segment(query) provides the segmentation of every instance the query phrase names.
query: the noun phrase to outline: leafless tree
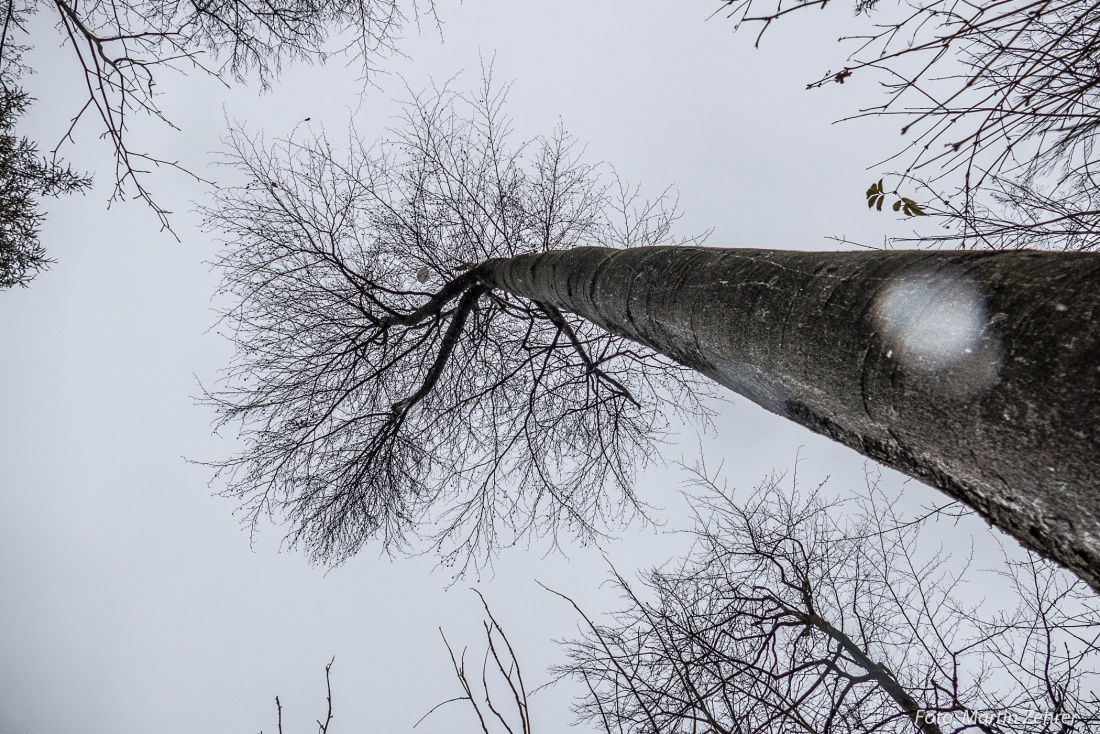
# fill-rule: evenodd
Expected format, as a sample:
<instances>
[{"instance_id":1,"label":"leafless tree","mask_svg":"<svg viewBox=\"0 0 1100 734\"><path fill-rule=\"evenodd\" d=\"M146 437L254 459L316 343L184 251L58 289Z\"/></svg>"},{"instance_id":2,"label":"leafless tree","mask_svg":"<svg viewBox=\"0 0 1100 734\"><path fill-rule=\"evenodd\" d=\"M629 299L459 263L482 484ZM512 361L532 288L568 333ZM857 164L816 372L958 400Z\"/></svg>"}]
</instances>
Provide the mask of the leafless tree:
<instances>
[{"instance_id":1,"label":"leafless tree","mask_svg":"<svg viewBox=\"0 0 1100 734\"><path fill-rule=\"evenodd\" d=\"M944 232L924 235L919 241L935 245L1012 249L1036 248L1083 251L1100 249L1100 190L1090 166L1080 171L1071 172L1060 181L1036 181L1037 176L1025 175L1017 177L995 176L984 185L984 191L959 204L949 199L938 202L932 211L944 220ZM929 186L920 182L917 190L934 194Z\"/></svg>"},{"instance_id":2,"label":"leafless tree","mask_svg":"<svg viewBox=\"0 0 1100 734\"><path fill-rule=\"evenodd\" d=\"M1100 590L1100 436L1093 430L1100 391L1095 355L1100 346L1100 257L1090 253L808 252L687 247L672 240L667 197L647 202L622 184L602 185L563 132L511 148L501 98L486 87L468 101L445 90L415 99L403 127L373 149L355 143L346 161L323 139L266 146L237 133L232 161L248 177L245 186L223 190L207 214L209 225L228 234L224 292L234 304L225 317L239 354L223 389L212 396L224 422L240 423L247 449L220 467L253 523L267 514L291 520L290 538L325 560L340 562L374 536L393 549L416 528L452 561L533 533L571 529L584 538L597 537L602 522L639 507L629 486L636 460L651 457L666 411L699 412L692 369L781 415L949 493L1027 546L1065 565Z\"/></svg>"},{"instance_id":3,"label":"leafless tree","mask_svg":"<svg viewBox=\"0 0 1100 734\"><path fill-rule=\"evenodd\" d=\"M39 271L51 264L39 239L39 228L43 219L39 206L39 198L83 191L90 186L90 179L77 173L61 162L42 160L33 141L15 134L14 126L29 104L28 95L13 85L5 84L0 73L0 289L26 285Z\"/></svg>"},{"instance_id":4,"label":"leafless tree","mask_svg":"<svg viewBox=\"0 0 1100 734\"><path fill-rule=\"evenodd\" d=\"M922 240L968 247L1024 247L1094 249L1100 241L1100 210L1097 206L1095 137L1100 121L1097 80L1100 76L1100 9L1085 0L991 0L979 3L950 0L907 0L897 3L857 0L856 13L868 16L862 27L846 38L852 52L839 71L831 71L809 86L813 88L869 74L884 86L887 98L883 104L859 111L856 116L876 115L900 118L907 144L892 160L902 165L898 188L914 188L928 200L928 213L939 215L948 231ZM760 35L788 13L826 5L828 0L772 3L768 0L722 0L720 11L742 24L758 25Z\"/></svg>"},{"instance_id":5,"label":"leafless tree","mask_svg":"<svg viewBox=\"0 0 1100 734\"><path fill-rule=\"evenodd\" d=\"M498 731L508 734L531 734L532 728L529 694L516 652L504 629L497 620L483 595L475 589L484 609L483 627L485 648L479 670L467 667L467 646L457 655L441 628L440 632L451 661L456 678L461 688L462 694L437 704L412 725L414 729L431 716L453 703L466 702L479 730L484 734L491 734ZM318 734L327 734L333 718L331 673L334 657L325 667L327 711L324 719L317 718ZM280 697L276 695L277 734L283 734L282 705Z\"/></svg>"},{"instance_id":6,"label":"leafless tree","mask_svg":"<svg viewBox=\"0 0 1100 734\"><path fill-rule=\"evenodd\" d=\"M821 733L890 732L1075 732L1100 730L1100 603L1083 583L1035 556L1009 562L987 600L976 600L975 573L968 559L946 551L936 541L953 532L950 506L915 517L902 516L872 480L855 513L816 490L805 494L773 475L746 500L738 503L702 472L705 500L693 499L700 510L695 553L680 564L648 573L643 592L618 577L628 607L604 624L585 616L586 636L569 644L570 661L557 672L582 682L589 694L577 705L578 716L607 732Z\"/></svg>"},{"instance_id":7,"label":"leafless tree","mask_svg":"<svg viewBox=\"0 0 1100 734\"><path fill-rule=\"evenodd\" d=\"M484 286L474 263L526 253L569 249L591 241L631 247L667 241L675 214L667 195L650 202L580 159L577 146L564 131L516 145L501 107L503 97L486 86L470 99L445 90L416 99L407 106L406 126L375 148L354 147L343 162L325 140L281 142L270 151L236 133L233 162L249 175L246 187L223 190L208 223L229 233L234 245L221 264L226 275L224 289L237 303L224 317L241 351L224 390L212 396L225 422L242 421L249 448L222 467L230 476L228 493L243 500L252 522L272 512L292 519L291 542L302 543L317 557L340 562L377 535L386 547L399 547L410 531L434 525L433 545L464 568L472 552L510 543L530 533L554 537L564 527L586 540L599 536L601 523L641 508L630 487L639 462L653 455L669 413L699 414L702 409L693 374L664 357L562 311Z\"/></svg>"},{"instance_id":8,"label":"leafless tree","mask_svg":"<svg viewBox=\"0 0 1100 734\"><path fill-rule=\"evenodd\" d=\"M357 58L368 72L380 56L394 51L401 29L408 20L435 13L432 0L308 0L198 0L181 4L159 0L95 0L91 2L8 0L0 8L3 24L0 34L0 73L12 78L24 69L22 54L29 45L55 42L29 37L30 17L43 12L53 15L62 46L72 53L75 72L82 77L86 96L76 109L68 131L53 152L72 139L74 130L85 117L97 118L102 137L110 143L116 163L114 199L131 193L151 206L165 228L169 212L155 201L143 176L156 167L171 167L190 173L186 165L157 153L134 149L128 134L136 119L151 118L171 127L158 102L158 81L165 72L201 71L227 83L253 77L268 87L287 61L321 62L334 53Z\"/></svg>"},{"instance_id":9,"label":"leafless tree","mask_svg":"<svg viewBox=\"0 0 1100 734\"><path fill-rule=\"evenodd\" d=\"M331 669L334 662L334 656L325 667L326 693L327 708L324 720L318 719L316 721L318 728L317 734L328 734L328 730L333 718L331 676ZM284 734L282 713L283 709L280 697L276 695L275 699L277 718L277 734Z\"/></svg>"},{"instance_id":10,"label":"leafless tree","mask_svg":"<svg viewBox=\"0 0 1100 734\"><path fill-rule=\"evenodd\" d=\"M532 728L529 694L515 649L481 593L475 590L483 605L485 616L482 624L485 634L485 646L480 671L471 673L466 664L467 647L457 655L444 634L444 639L456 677L463 694L436 705L415 724L414 728L444 706L458 702L468 703L482 734L492 734L497 731L513 734L531 734Z\"/></svg>"},{"instance_id":11,"label":"leafless tree","mask_svg":"<svg viewBox=\"0 0 1100 734\"><path fill-rule=\"evenodd\" d=\"M1100 731L1100 599L1082 582L1032 554L1007 553L997 569L977 569L971 554L945 550L945 536L961 533L958 521L971 513L954 502L904 514L869 473L866 491L843 498L828 494L824 484L804 493L794 478L772 474L746 500L737 500L716 477L697 467L691 494L696 508L695 549L687 558L648 572L641 591L616 574L627 607L599 623L559 591L583 619L584 637L563 643L568 663L551 668L551 682L532 690L521 669L520 656L484 598L484 649L479 667L444 639L461 693L430 709L413 727L454 703L468 703L474 731L528 734L540 727L530 697L544 686L574 679L584 691L574 707L579 720L609 734L724 734L912 732L927 734L1038 734ZM323 734L332 720L331 684L326 719L316 723Z\"/></svg>"}]
</instances>

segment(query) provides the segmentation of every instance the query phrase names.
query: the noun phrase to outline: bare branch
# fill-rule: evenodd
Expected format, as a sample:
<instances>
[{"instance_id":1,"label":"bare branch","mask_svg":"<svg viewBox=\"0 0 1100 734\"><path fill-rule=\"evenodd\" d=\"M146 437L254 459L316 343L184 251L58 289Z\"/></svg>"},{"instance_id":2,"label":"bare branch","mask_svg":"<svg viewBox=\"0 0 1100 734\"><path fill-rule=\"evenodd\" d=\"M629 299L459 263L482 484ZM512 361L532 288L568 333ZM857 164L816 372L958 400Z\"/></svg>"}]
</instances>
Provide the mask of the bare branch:
<instances>
[{"instance_id":1,"label":"bare branch","mask_svg":"<svg viewBox=\"0 0 1100 734\"><path fill-rule=\"evenodd\" d=\"M576 705L577 716L610 732L733 732L751 734L783 730L826 734L866 732L981 732L1090 731L1098 725L1095 686L1100 680L1100 605L1084 584L1036 557L1007 563L995 603L964 605L963 580L974 575L965 558L935 549L937 513L906 519L869 477L868 491L845 504L855 504L855 518L817 490L804 494L775 474L747 499L737 503L700 469L693 483L710 489L700 502L696 553L680 564L646 573L644 594L616 575L627 605L607 623L598 623L570 600L582 618L586 636L569 644L570 663L556 669L559 676L581 680L589 694Z\"/></svg>"},{"instance_id":2,"label":"bare branch","mask_svg":"<svg viewBox=\"0 0 1100 734\"><path fill-rule=\"evenodd\" d=\"M249 184L220 192L217 204L206 211L208 225L227 234L232 244L223 260L224 292L237 302L223 319L239 349L222 389L209 395L224 424L241 422L248 447L241 456L219 465L254 528L261 517L278 515L292 521L289 539L325 562L339 562L376 537L387 550L399 550L418 535L459 572L488 560L493 550L530 535L554 538L562 531L592 542L606 533L606 526L644 510L631 488L638 458L647 459L666 426L665 410L682 417L705 414L693 374L669 360L554 307L502 289L495 263L518 255L566 249L594 240L626 247L669 240L675 216L667 193L647 202L631 187L602 180L600 168L579 161L572 139L560 128L551 136L514 144L500 93L486 85L469 97L444 89L414 97L406 106L407 117L389 139L338 155L325 139L281 141L271 148L236 131L230 161L248 176Z\"/></svg>"}]
</instances>

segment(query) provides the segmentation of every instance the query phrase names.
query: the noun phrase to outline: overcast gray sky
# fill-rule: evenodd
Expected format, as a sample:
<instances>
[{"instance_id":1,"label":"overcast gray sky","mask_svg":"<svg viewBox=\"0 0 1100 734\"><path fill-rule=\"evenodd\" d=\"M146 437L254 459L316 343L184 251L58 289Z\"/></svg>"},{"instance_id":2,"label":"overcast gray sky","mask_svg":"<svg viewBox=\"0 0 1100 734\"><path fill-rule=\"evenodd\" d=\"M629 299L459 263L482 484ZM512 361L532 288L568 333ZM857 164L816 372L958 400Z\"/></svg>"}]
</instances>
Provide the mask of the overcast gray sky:
<instances>
[{"instance_id":1,"label":"overcast gray sky","mask_svg":"<svg viewBox=\"0 0 1100 734\"><path fill-rule=\"evenodd\" d=\"M506 625L535 683L558 652L552 641L576 630L575 615L534 583L535 578L601 612L614 605L604 554L624 574L684 553L687 538L636 528L603 549L566 547L567 558L539 546L506 550L492 575L456 583L429 558L388 560L368 551L335 571L310 566L298 552L280 552L280 530L266 526L254 539L238 524L230 501L212 496L209 470L186 459L217 459L233 452L233 436L211 436L211 413L192 399L229 359L229 344L212 330L216 276L204 263L218 252L216 240L198 229L191 202L204 200L204 186L167 171L148 179L162 203L175 212L176 243L138 202L104 208L112 173L95 125L83 125L68 155L79 167L97 169L98 187L87 196L53 202L41 237L59 263L27 288L0 295L0 734L273 733L276 693L283 697L286 732L308 732L323 708L323 666L334 655L335 733L405 731L434 704L458 693L437 628L443 626L454 644L476 646L480 608L469 586L481 589ZM713 229L713 246L831 249L830 234L875 244L908 228L891 214L867 212L861 193L878 172L865 170L900 141L893 122L830 123L875 99L876 89L867 79L808 93L806 83L843 63L844 49L835 39L853 29L850 2L795 15L769 32L759 49L721 17L707 19L716 2L655 0L471 0L440 4L441 30L427 20L406 35L404 52L362 97L358 69L341 65L291 68L268 95L239 85L227 90L208 78L164 75L162 103L180 131L137 120L133 133L147 145L217 180L231 172L211 168L227 118L281 136L308 117L339 140L352 117L361 134L372 139L390 125L405 83L415 88L462 73L456 87L477 85L481 59L493 58L498 79L513 80L509 109L521 137L550 131L559 120L587 146L589 160L611 162L622 176L656 193L671 183L680 193L683 233ZM797 454L806 483L828 477L838 487L863 481L864 459L731 395L702 449L712 466L723 462L730 484L748 491L771 470L791 467ZM40 99L25 127L49 147L80 103L74 61L47 23L36 23L32 62L41 72L28 83ZM686 523L675 469L646 472L640 491L676 527ZM570 692L562 688L536 697L536 721L541 731L564 729ZM420 727L425 731L475 731L466 710L453 704ZM698 452L696 434L685 431L666 457L692 460ZM931 502L935 493L911 482L903 490ZM888 473L884 485L902 492L903 479Z\"/></svg>"}]
</instances>

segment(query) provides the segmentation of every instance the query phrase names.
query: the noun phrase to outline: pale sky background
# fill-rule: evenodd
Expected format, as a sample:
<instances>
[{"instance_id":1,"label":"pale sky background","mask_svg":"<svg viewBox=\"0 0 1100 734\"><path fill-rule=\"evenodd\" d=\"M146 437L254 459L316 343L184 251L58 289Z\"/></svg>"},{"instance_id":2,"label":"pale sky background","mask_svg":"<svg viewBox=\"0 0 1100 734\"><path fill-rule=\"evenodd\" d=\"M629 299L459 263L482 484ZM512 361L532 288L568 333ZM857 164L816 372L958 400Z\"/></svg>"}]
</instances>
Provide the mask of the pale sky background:
<instances>
[{"instance_id":1,"label":"pale sky background","mask_svg":"<svg viewBox=\"0 0 1100 734\"><path fill-rule=\"evenodd\" d=\"M468 587L480 588L512 636L531 684L546 681L544 667L560 659L554 640L576 632L572 610L536 586L535 579L575 597L596 614L616 605L601 550L565 545L567 558L539 546L505 550L491 575L452 582L431 558L386 559L368 551L336 570L310 566L298 552L280 551L280 528L266 526L253 541L233 515L233 502L213 496L209 470L186 459L220 459L233 452L233 436L211 436L211 412L193 399L229 359L230 344L213 332L215 275L205 263L219 252L213 237L198 230L193 202L204 201L205 187L167 171L148 178L183 241L162 234L140 202L105 207L112 171L94 125L84 124L67 156L80 168L97 169L98 187L87 196L50 201L42 239L59 263L24 290L0 291L0 734L250 734L275 731L274 695L282 696L286 734L315 731L313 719L324 714L324 664L333 656L334 721L329 734L406 732L433 705L458 693L437 628L443 626L453 644L479 651L479 603ZM716 2L658 0L468 0L440 3L441 32L428 20L407 32L400 57L362 98L357 71L336 60L323 67L293 67L269 94L196 76L162 75L163 107L182 132L136 120L135 138L217 180L232 174L212 167L227 117L279 137L306 118L339 140L352 114L360 133L373 139L391 123L405 81L414 88L461 73L457 88L476 86L481 58L494 58L497 78L514 80L509 109L521 137L550 131L559 120L588 147L588 159L613 163L622 176L656 193L672 183L680 193L683 233L715 229L708 245L831 249L830 234L875 244L910 227L892 214L867 212L862 193L879 172L865 170L900 142L894 122L877 120L832 125L832 121L878 99L871 79L809 92L804 85L843 63L846 48L835 41L855 28L847 0L793 15L752 48L753 32L709 16ZM806 485L828 477L837 489L863 482L865 459L731 395L702 449L710 465L724 464L729 483L747 492L771 470L790 468L797 454ZM75 63L47 22L35 27L32 90L40 99L23 127L49 148L80 103ZM688 539L639 527L602 550L624 575L684 554ZM642 498L663 507L670 528L687 524L675 468L641 477ZM562 686L534 698L537 731L564 731L572 691ZM451 704L416 731L473 733L476 724L462 704ZM887 472L883 485L925 503L940 499L932 490ZM692 461L698 451L695 433L686 430L665 457Z\"/></svg>"}]
</instances>

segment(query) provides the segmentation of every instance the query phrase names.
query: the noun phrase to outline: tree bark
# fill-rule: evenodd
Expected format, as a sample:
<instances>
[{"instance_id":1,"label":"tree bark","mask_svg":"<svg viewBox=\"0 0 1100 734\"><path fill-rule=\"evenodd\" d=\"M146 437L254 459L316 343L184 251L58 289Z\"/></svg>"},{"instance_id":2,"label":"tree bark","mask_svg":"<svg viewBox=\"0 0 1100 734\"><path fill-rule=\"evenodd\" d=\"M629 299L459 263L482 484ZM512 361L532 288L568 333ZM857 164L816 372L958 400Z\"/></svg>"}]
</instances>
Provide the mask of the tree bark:
<instances>
[{"instance_id":1,"label":"tree bark","mask_svg":"<svg viewBox=\"0 0 1100 734\"><path fill-rule=\"evenodd\" d=\"M618 250L587 247L488 261L478 268L485 284L572 313L677 360L760 405L947 493L1029 548L1064 565L1100 592L1100 254L1026 251L977 252L909 251L821 252L665 247Z\"/></svg>"}]
</instances>

